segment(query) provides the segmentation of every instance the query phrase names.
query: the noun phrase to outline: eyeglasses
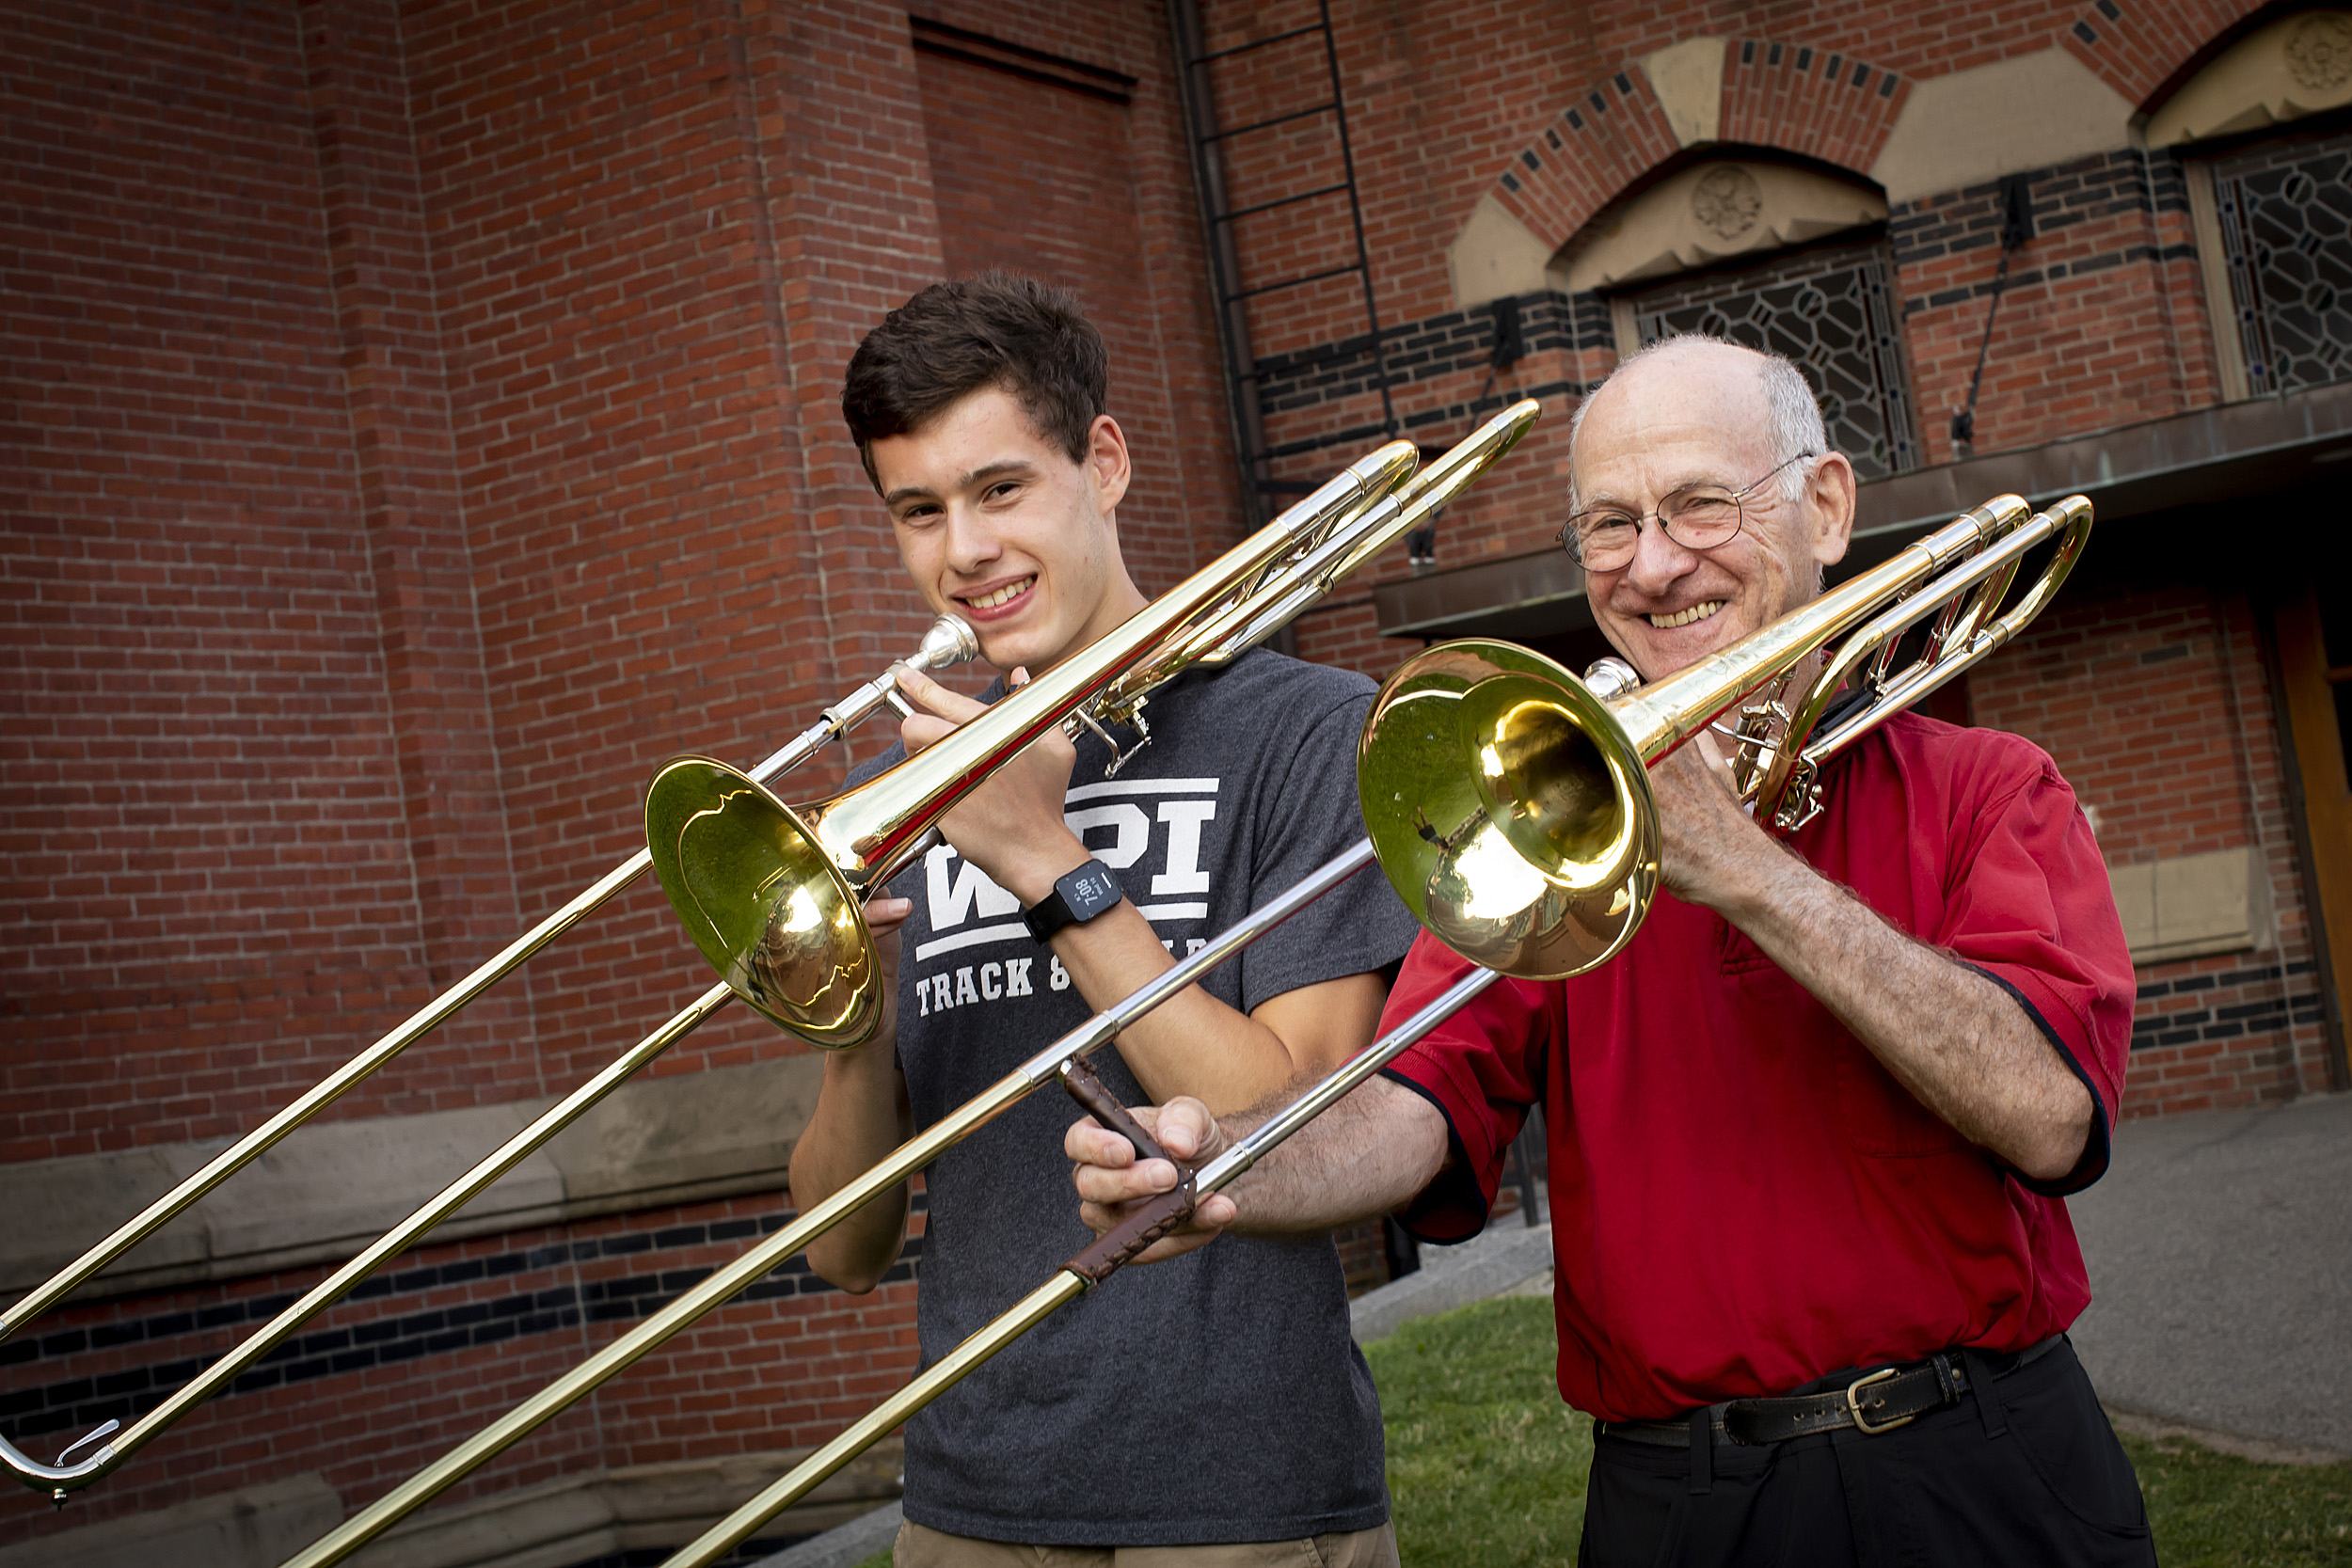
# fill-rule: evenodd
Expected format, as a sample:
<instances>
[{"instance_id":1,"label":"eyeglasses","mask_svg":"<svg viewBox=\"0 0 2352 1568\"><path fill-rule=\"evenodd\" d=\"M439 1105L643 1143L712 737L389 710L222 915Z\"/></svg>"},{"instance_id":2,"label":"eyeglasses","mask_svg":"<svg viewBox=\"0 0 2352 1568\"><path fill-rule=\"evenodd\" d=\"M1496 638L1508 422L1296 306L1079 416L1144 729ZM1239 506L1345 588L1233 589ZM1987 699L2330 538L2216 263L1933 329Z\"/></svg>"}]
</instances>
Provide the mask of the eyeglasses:
<instances>
[{"instance_id":1,"label":"eyeglasses","mask_svg":"<svg viewBox=\"0 0 2352 1568\"><path fill-rule=\"evenodd\" d=\"M1707 551L1726 543L1744 527L1744 501L1790 466L1819 455L1808 451L1792 456L1749 485L1736 491L1710 484L1691 485L1663 499L1655 512L1635 515L1619 507L1594 507L1572 515L1557 535L1561 545L1586 572L1607 573L1629 565L1637 552L1641 525L1655 516L1671 541L1692 551Z\"/></svg>"}]
</instances>

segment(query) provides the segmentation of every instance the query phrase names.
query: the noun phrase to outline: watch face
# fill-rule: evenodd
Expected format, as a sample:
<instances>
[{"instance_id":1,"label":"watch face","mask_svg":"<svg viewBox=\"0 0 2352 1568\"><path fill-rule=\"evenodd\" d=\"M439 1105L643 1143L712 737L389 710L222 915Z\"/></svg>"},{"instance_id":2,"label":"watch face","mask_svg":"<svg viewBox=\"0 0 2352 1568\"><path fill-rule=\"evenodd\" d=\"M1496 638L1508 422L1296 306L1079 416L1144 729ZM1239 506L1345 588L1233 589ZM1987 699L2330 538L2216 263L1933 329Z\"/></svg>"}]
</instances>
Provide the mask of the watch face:
<instances>
[{"instance_id":1,"label":"watch face","mask_svg":"<svg viewBox=\"0 0 2352 1568\"><path fill-rule=\"evenodd\" d=\"M1084 922L1116 904L1123 895L1106 868L1096 863L1090 863L1062 879L1057 887L1074 921Z\"/></svg>"}]
</instances>

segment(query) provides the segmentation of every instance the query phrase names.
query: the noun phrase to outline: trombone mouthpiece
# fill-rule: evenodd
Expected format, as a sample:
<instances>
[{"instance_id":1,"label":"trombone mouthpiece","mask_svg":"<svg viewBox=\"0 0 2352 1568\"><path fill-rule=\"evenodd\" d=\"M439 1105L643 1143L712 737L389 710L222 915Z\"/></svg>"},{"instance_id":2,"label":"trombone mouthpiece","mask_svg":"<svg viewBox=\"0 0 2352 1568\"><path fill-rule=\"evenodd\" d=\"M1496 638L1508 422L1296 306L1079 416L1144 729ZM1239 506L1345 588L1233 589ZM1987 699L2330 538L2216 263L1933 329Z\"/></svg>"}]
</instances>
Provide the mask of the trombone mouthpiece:
<instances>
[{"instance_id":1,"label":"trombone mouthpiece","mask_svg":"<svg viewBox=\"0 0 2352 1568\"><path fill-rule=\"evenodd\" d=\"M952 614L944 614L936 618L925 634L915 653L904 661L909 667L927 671L967 662L978 657L980 649L976 635L965 620Z\"/></svg>"},{"instance_id":2,"label":"trombone mouthpiece","mask_svg":"<svg viewBox=\"0 0 2352 1568\"><path fill-rule=\"evenodd\" d=\"M1643 684L1640 675L1626 660L1607 655L1587 667L1582 677L1585 686L1595 696L1604 701L1622 695Z\"/></svg>"}]
</instances>

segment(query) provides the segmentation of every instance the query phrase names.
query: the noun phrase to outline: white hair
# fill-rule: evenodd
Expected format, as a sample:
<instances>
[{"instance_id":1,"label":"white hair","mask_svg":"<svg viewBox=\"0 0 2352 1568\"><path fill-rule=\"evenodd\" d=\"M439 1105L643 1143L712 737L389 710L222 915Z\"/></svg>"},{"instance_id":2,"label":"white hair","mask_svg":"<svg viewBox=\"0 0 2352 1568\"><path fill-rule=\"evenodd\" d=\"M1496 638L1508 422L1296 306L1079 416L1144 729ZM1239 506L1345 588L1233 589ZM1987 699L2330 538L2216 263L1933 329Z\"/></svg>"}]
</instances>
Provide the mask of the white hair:
<instances>
[{"instance_id":1,"label":"white hair","mask_svg":"<svg viewBox=\"0 0 2352 1568\"><path fill-rule=\"evenodd\" d=\"M1575 454L1584 418L1599 392L1633 365L1658 353L1696 345L1714 345L1740 349L1756 358L1767 401L1767 433L1774 464L1785 464L1775 481L1781 500L1793 503L1801 499L1813 465L1795 461L1802 456L1826 454L1831 449L1818 402L1800 370L1788 358L1708 334L1680 333L1655 340L1620 362L1608 377L1582 399L1572 413L1569 427L1570 512L1581 509L1575 480Z\"/></svg>"}]
</instances>

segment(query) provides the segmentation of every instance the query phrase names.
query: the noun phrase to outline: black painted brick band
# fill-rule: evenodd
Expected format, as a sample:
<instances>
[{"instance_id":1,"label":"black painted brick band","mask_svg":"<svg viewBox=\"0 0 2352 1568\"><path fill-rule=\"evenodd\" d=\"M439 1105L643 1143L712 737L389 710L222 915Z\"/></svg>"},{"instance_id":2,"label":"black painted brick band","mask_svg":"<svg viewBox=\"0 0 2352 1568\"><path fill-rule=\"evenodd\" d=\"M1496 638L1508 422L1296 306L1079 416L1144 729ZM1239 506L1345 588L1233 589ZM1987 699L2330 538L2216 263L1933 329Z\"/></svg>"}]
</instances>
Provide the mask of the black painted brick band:
<instances>
[{"instance_id":1,"label":"black painted brick band","mask_svg":"<svg viewBox=\"0 0 2352 1568\"><path fill-rule=\"evenodd\" d=\"M1269 414L1314 406L1376 391L1378 384L1370 333L1289 354L1264 356L1255 364L1262 407ZM1494 303L1385 328L1380 335L1381 355L1392 388L1448 374L1486 371L1496 341ZM1529 353L1614 348L1614 335L1609 307L1597 294L1541 291L1517 296L1522 342Z\"/></svg>"},{"instance_id":2,"label":"black painted brick band","mask_svg":"<svg viewBox=\"0 0 2352 1568\"><path fill-rule=\"evenodd\" d=\"M649 1271L620 1279L553 1287L530 1293L388 1318L290 1338L230 1385L230 1396L576 1326L648 1317L715 1271L698 1266ZM795 1216L787 1212L753 1219L735 1219L533 1248L377 1276L353 1291L350 1300L412 1293L573 1262L698 1246L777 1231ZM69 1378L0 1395L0 1416L15 1440L144 1415L198 1374L210 1358L177 1359L91 1378ZM207 1327L265 1323L299 1297L290 1292L59 1334L0 1347L0 1366L22 1365L147 1339L164 1339ZM819 1294L834 1290L796 1255L734 1298L739 1302ZM916 1277L923 1239L912 1236L883 1282L902 1282Z\"/></svg>"},{"instance_id":3,"label":"black painted brick band","mask_svg":"<svg viewBox=\"0 0 2352 1568\"><path fill-rule=\"evenodd\" d=\"M2027 173L2036 240L2095 216L2129 212L2185 212L2188 207L2185 175L2179 159L2169 151L2145 154L2128 150L2095 155ZM1963 251L1997 245L2004 222L2000 183L1992 182L1919 202L1894 203L1888 217L1889 239L1899 269Z\"/></svg>"}]
</instances>

